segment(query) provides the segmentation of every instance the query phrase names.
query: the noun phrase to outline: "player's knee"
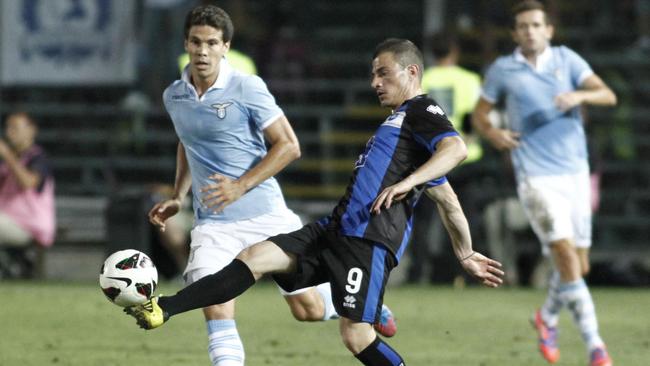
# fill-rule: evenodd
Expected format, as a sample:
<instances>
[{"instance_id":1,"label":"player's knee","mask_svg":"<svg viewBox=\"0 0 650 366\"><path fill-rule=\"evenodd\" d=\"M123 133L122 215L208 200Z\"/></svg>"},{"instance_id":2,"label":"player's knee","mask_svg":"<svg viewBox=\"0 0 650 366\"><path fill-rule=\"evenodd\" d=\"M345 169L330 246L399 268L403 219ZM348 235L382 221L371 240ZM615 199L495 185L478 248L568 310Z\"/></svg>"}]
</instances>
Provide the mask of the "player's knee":
<instances>
[{"instance_id":1,"label":"player's knee","mask_svg":"<svg viewBox=\"0 0 650 366\"><path fill-rule=\"evenodd\" d=\"M243 250L238 254L236 258L241 261L245 263L253 274L256 279L260 278L264 274L259 267L260 260L259 257L261 253L257 248L257 244L247 248Z\"/></svg>"},{"instance_id":2,"label":"player's knee","mask_svg":"<svg viewBox=\"0 0 650 366\"><path fill-rule=\"evenodd\" d=\"M287 301L289 305L291 312L293 316L297 321L306 322L310 322L319 321L323 320L325 310L324 310L322 305L320 306L316 303L314 303L313 298L309 298L304 296L299 295L297 296L291 296L287 297Z\"/></svg>"},{"instance_id":3,"label":"player's knee","mask_svg":"<svg viewBox=\"0 0 650 366\"><path fill-rule=\"evenodd\" d=\"M359 353L365 349L372 341L374 336L374 331L371 335L364 332L360 332L358 329L354 329L342 327L340 331L341 337L345 347L355 355Z\"/></svg>"},{"instance_id":4,"label":"player's knee","mask_svg":"<svg viewBox=\"0 0 650 366\"><path fill-rule=\"evenodd\" d=\"M294 319L301 322L312 321L311 316L311 315L307 309L303 307L299 306L294 306L290 308Z\"/></svg>"}]
</instances>

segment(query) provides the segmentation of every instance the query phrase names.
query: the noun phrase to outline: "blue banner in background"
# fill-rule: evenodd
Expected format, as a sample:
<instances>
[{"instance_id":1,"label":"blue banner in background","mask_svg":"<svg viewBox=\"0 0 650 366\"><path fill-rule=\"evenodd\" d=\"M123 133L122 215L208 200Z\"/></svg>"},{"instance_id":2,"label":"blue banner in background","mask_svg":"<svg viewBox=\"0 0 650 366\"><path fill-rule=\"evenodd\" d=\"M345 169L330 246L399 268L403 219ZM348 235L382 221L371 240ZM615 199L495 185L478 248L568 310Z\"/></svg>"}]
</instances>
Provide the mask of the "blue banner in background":
<instances>
[{"instance_id":1,"label":"blue banner in background","mask_svg":"<svg viewBox=\"0 0 650 366\"><path fill-rule=\"evenodd\" d=\"M134 33L135 1L105 0L2 0L1 5L2 22L0 27L2 35L0 80L3 85L58 85L113 84L132 83L135 78L135 67L136 41Z\"/></svg>"}]
</instances>

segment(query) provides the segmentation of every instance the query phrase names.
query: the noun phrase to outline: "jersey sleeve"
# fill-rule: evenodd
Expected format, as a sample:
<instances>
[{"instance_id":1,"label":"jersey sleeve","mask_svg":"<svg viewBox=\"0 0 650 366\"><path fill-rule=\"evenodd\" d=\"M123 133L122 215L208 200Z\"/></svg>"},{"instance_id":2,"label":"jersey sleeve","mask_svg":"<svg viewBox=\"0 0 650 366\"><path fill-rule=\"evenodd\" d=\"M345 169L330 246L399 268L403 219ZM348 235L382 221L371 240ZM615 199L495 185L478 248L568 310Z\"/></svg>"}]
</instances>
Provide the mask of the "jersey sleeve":
<instances>
[{"instance_id":1,"label":"jersey sleeve","mask_svg":"<svg viewBox=\"0 0 650 366\"><path fill-rule=\"evenodd\" d=\"M250 113L251 118L260 129L263 130L284 114L281 108L276 103L275 99L269 91L264 81L258 76L251 75L246 78L243 98Z\"/></svg>"},{"instance_id":2,"label":"jersey sleeve","mask_svg":"<svg viewBox=\"0 0 650 366\"><path fill-rule=\"evenodd\" d=\"M481 95L484 99L493 104L497 103L501 97L503 93L504 86L503 81L503 76L499 66L495 61L488 69L485 75L485 80L481 90Z\"/></svg>"},{"instance_id":3,"label":"jersey sleeve","mask_svg":"<svg viewBox=\"0 0 650 366\"><path fill-rule=\"evenodd\" d=\"M414 104L410 109L407 114L413 127L413 133L416 141L427 148L432 154L436 149L436 144L445 137L459 135L450 122L441 107L436 104L430 99L427 98Z\"/></svg>"},{"instance_id":4,"label":"jersey sleeve","mask_svg":"<svg viewBox=\"0 0 650 366\"><path fill-rule=\"evenodd\" d=\"M432 180L426 183L426 188L428 188L438 186L443 184L447 182L448 181L446 177L447 176L443 176Z\"/></svg>"},{"instance_id":5,"label":"jersey sleeve","mask_svg":"<svg viewBox=\"0 0 650 366\"><path fill-rule=\"evenodd\" d=\"M582 57L572 50L567 47L562 47L568 64L571 81L574 88L578 88L584 81L587 77L591 76L594 72L589 65Z\"/></svg>"}]
</instances>

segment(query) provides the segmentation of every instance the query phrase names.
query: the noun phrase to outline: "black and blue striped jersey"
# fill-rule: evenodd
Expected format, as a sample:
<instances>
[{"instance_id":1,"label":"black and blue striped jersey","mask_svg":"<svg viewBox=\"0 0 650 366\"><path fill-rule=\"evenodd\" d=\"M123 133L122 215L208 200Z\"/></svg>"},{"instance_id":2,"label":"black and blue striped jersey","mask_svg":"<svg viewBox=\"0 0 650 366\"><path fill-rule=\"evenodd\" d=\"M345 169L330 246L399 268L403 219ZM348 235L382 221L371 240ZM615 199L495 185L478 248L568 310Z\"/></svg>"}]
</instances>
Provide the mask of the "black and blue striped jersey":
<instances>
[{"instance_id":1,"label":"black and blue striped jersey","mask_svg":"<svg viewBox=\"0 0 650 366\"><path fill-rule=\"evenodd\" d=\"M334 209L331 215L321 222L330 230L338 230L344 235L364 238L384 245L399 260L408 242L411 233L413 209L426 184L417 187L402 201L396 202L388 209L383 208L380 214L370 214L370 208L377 196L386 188L404 179L429 159L435 152L437 143L445 137L459 135L436 102L425 95L420 95L405 102L384 121L367 143L364 151L355 163L355 168L345 194ZM427 183L426 186L434 186L447 182L444 176Z\"/></svg>"}]
</instances>

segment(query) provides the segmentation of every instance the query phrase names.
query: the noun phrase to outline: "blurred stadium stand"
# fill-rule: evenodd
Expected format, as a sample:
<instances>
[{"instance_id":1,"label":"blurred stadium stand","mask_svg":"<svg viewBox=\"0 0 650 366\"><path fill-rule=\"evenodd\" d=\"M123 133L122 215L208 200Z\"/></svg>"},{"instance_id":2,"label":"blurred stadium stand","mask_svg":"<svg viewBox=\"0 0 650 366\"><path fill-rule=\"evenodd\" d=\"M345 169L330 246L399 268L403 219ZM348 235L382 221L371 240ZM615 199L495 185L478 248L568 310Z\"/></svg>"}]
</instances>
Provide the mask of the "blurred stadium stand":
<instances>
[{"instance_id":1,"label":"blurred stadium stand","mask_svg":"<svg viewBox=\"0 0 650 366\"><path fill-rule=\"evenodd\" d=\"M257 20L260 31L247 33L244 25L238 24L234 44L254 57L262 76L289 118L301 142L303 157L279 175L284 192L292 207L309 219L325 214L344 191L355 159L373 130L389 112L378 107L375 95L369 86L369 63L375 44L387 37L404 37L423 45L425 0L391 1L351 0L343 2L286 0L279 2L253 1L244 2L251 19ZM57 185L59 224L59 245L75 242L75 238L105 244L108 239L106 218L109 201L125 192L145 192L145 185L156 182L173 182L177 141L171 123L159 103L161 90L154 95L142 94L137 84L105 87L0 87L0 113L3 119L10 110L25 109L34 114L41 125L40 143L48 150L53 162ZM649 260L650 214L650 166L645 157L650 156L650 54L628 49L636 37L631 1L609 4L611 12L598 10L590 1L552 1L558 24L555 42L566 44L579 52L619 95L619 108L588 110L588 121L596 168L602 171L602 189L600 207L594 222L594 256L597 261L628 263L636 259ZM513 1L465 1L467 15L448 5L441 26L458 28L465 53L460 63L480 72L497 55L513 49L506 24L488 24L492 19L504 20ZM509 173L503 169L499 155L492 150L484 159L491 186L485 188L486 201L513 194L513 187L501 185L499 177ZM131 212L132 220L145 220L141 212Z\"/></svg>"}]
</instances>

